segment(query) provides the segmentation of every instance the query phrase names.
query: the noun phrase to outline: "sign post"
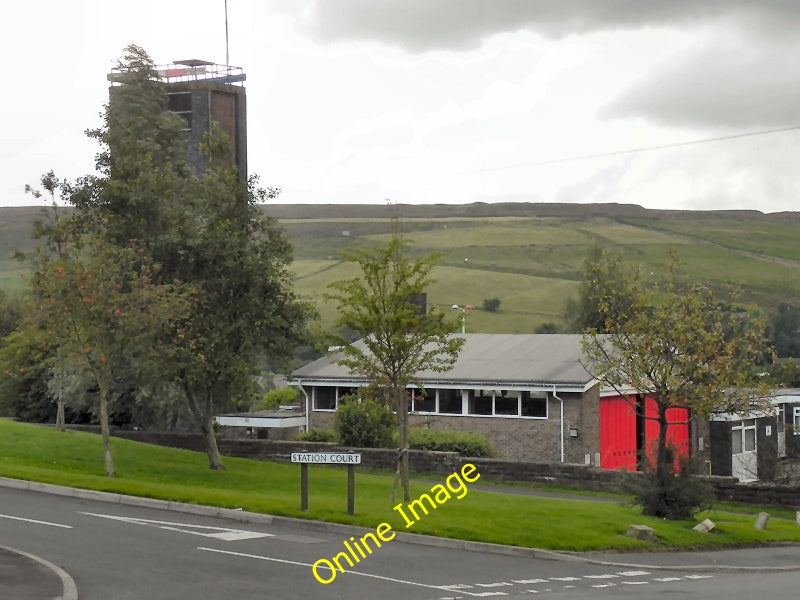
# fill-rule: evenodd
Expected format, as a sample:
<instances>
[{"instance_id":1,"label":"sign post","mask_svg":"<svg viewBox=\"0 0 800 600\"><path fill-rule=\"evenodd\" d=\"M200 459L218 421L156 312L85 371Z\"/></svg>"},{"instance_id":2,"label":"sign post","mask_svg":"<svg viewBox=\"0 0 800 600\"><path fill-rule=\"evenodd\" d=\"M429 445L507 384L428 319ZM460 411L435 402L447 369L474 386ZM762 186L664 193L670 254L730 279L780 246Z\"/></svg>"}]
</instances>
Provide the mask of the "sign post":
<instances>
[{"instance_id":1,"label":"sign post","mask_svg":"<svg viewBox=\"0 0 800 600\"><path fill-rule=\"evenodd\" d=\"M361 453L311 452L298 452L291 454L291 462L300 464L300 484L301 504L300 509L305 512L308 508L308 464L334 464L347 465L348 469L347 492L347 511L350 516L354 515L354 492L355 488L354 477L354 466L361 463Z\"/></svg>"}]
</instances>

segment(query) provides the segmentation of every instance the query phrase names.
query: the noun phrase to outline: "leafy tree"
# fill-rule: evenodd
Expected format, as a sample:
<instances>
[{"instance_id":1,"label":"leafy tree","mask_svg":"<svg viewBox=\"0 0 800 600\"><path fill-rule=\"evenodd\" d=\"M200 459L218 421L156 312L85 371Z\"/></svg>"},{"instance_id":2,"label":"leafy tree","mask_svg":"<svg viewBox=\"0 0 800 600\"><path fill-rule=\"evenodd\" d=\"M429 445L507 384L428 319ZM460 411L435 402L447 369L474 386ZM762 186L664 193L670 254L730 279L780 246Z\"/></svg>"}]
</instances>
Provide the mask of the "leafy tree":
<instances>
[{"instance_id":1,"label":"leafy tree","mask_svg":"<svg viewBox=\"0 0 800 600\"><path fill-rule=\"evenodd\" d=\"M673 254L666 281L656 288L647 288L631 273L621 283L627 292L629 309L621 315L607 314L602 332L597 328L588 330L583 342L587 369L603 384L611 387L630 400L634 409L636 394L653 398L657 408L655 419L659 428L653 476L654 493L648 495L644 508L645 514L670 518L686 518L692 513L692 500L681 506L673 493L676 489L671 478L673 461L667 442L667 408L686 407L696 416L707 416L715 412L746 412L760 406L767 391L751 377L751 367L763 360L768 351L763 321L745 312L727 312L725 304L719 302L714 291L701 284L682 285L678 281L676 260ZM604 263L597 273L599 279L611 277L606 271L610 269L623 273L615 263Z\"/></svg>"},{"instance_id":2,"label":"leafy tree","mask_svg":"<svg viewBox=\"0 0 800 600\"><path fill-rule=\"evenodd\" d=\"M579 295L577 300L571 298L567 303L566 318L569 331L580 332L590 330L601 332L613 325L616 319L629 313L636 308L633 303L638 287L641 283L638 270L621 262L618 256L601 247L594 247L584 262L582 278L579 288Z\"/></svg>"},{"instance_id":3,"label":"leafy tree","mask_svg":"<svg viewBox=\"0 0 800 600\"><path fill-rule=\"evenodd\" d=\"M442 372L452 367L463 344L463 338L451 335L460 329L459 321L448 313L435 308L423 313L411 300L425 291L432 281L429 275L439 259L433 255L412 260L403 252L408 242L395 231L388 245L376 250L360 250L344 253L345 260L359 266L360 276L330 284L331 293L325 295L326 300L336 303L340 314L335 325L357 331L363 338L354 344L332 333L333 342L342 348L342 356L336 360L353 372L367 377L384 389L397 414L399 454L397 475L402 484L405 500L410 501L408 475L408 386L422 387L416 375L423 370Z\"/></svg>"},{"instance_id":4,"label":"leafy tree","mask_svg":"<svg viewBox=\"0 0 800 600\"><path fill-rule=\"evenodd\" d=\"M20 309L20 303L8 297L4 291L0 289L0 340L15 330L21 318Z\"/></svg>"},{"instance_id":5,"label":"leafy tree","mask_svg":"<svg viewBox=\"0 0 800 600\"><path fill-rule=\"evenodd\" d=\"M209 168L200 177L193 174L188 164L182 119L167 110L167 93L150 58L143 49L131 44L117 66L115 81L101 127L88 133L102 144L96 162L100 175L83 177L73 184L61 186L64 198L76 208L69 224L73 231L89 233L123 249L133 240L159 268L148 275L155 284L178 284L195 295L181 326L183 335L172 340L173 360L163 361L161 370L151 376L179 387L206 441L210 468L224 469L216 444L212 419L220 407L250 401L252 377L261 359L284 360L304 335L304 324L313 311L293 294L289 269L292 259L291 245L275 220L264 216L258 204L276 196L277 190L259 189L257 177L244 184L236 171L218 159L230 143L214 126L204 145Z\"/></svg>"},{"instance_id":6,"label":"leafy tree","mask_svg":"<svg viewBox=\"0 0 800 600\"><path fill-rule=\"evenodd\" d=\"M99 410L106 476L112 477L116 475L109 439L109 405L122 374L134 370L141 374L146 371L148 365L160 363L163 359L156 350L169 330L165 329L179 317L182 310L183 297L171 287L153 284L151 268L143 251L131 248L125 249L95 242L87 250L68 258L45 262L33 278L33 290L38 309L34 315L38 331L44 332L43 343L49 338L57 346L58 368L63 368L64 358L79 365L89 373L98 390Z\"/></svg>"},{"instance_id":7,"label":"leafy tree","mask_svg":"<svg viewBox=\"0 0 800 600\"><path fill-rule=\"evenodd\" d=\"M483 302L483 309L489 312L495 312L498 310L501 303L500 299L495 297L496 298L484 299Z\"/></svg>"},{"instance_id":8,"label":"leafy tree","mask_svg":"<svg viewBox=\"0 0 800 600\"><path fill-rule=\"evenodd\" d=\"M800 358L800 308L788 303L779 303L777 312L770 320L768 329L769 337L775 349L777 356L781 358L793 357Z\"/></svg>"}]
</instances>

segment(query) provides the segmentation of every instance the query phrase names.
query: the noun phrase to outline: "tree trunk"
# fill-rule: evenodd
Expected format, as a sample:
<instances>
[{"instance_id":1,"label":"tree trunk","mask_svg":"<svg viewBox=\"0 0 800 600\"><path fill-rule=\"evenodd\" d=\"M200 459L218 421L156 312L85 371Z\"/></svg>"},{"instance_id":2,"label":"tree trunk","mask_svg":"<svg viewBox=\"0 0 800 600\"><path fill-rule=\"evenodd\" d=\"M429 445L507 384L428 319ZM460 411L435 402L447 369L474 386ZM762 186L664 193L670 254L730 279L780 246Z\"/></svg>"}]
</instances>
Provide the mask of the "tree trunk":
<instances>
[{"instance_id":1,"label":"tree trunk","mask_svg":"<svg viewBox=\"0 0 800 600\"><path fill-rule=\"evenodd\" d=\"M108 410L108 400L109 390L107 385L100 384L100 411L101 433L104 455L106 476L111 477L116 477L110 443L109 419Z\"/></svg>"},{"instance_id":2,"label":"tree trunk","mask_svg":"<svg viewBox=\"0 0 800 600\"><path fill-rule=\"evenodd\" d=\"M60 397L57 403L56 430L60 432L65 432L65 403Z\"/></svg>"},{"instance_id":3,"label":"tree trunk","mask_svg":"<svg viewBox=\"0 0 800 600\"><path fill-rule=\"evenodd\" d=\"M658 419L659 431L657 445L656 468L656 473L657 481L661 481L670 474L672 465L668 459L668 445L667 434L668 424L666 416L667 406L663 405L659 402L658 405Z\"/></svg>"},{"instance_id":4,"label":"tree trunk","mask_svg":"<svg viewBox=\"0 0 800 600\"><path fill-rule=\"evenodd\" d=\"M213 423L213 415L209 414L204 417L202 428L202 432L206 443L206 447L209 464L209 468L213 470L226 470L225 466L222 462L218 448Z\"/></svg>"},{"instance_id":5,"label":"tree trunk","mask_svg":"<svg viewBox=\"0 0 800 600\"><path fill-rule=\"evenodd\" d=\"M209 468L213 470L225 470L226 468L221 459L217 444L216 437L213 425L213 402L210 390L205 392L205 398L201 407L196 400L191 386L185 379L182 384L189 408L195 420L199 425L205 442L207 455L209 462Z\"/></svg>"},{"instance_id":6,"label":"tree trunk","mask_svg":"<svg viewBox=\"0 0 800 600\"><path fill-rule=\"evenodd\" d=\"M408 408L406 396L406 392L404 388L397 388L395 392L399 423L399 445L400 457L398 465L398 471L403 491L404 502L410 502L409 475L409 461L408 452L409 448L408 439Z\"/></svg>"}]
</instances>

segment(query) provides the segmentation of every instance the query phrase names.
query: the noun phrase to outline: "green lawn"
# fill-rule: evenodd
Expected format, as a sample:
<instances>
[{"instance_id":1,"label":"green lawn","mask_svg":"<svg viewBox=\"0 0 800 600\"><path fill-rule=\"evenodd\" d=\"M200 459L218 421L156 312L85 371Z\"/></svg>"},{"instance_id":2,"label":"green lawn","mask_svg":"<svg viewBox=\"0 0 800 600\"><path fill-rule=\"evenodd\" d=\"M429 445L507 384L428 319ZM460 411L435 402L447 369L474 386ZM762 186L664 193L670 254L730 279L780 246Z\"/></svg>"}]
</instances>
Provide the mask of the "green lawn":
<instances>
[{"instance_id":1,"label":"green lawn","mask_svg":"<svg viewBox=\"0 0 800 600\"><path fill-rule=\"evenodd\" d=\"M0 420L0 475L10 477L90 489L262 512L271 514L355 524L372 529L386 521L396 530L406 530L401 516L391 508L390 496L393 475L359 472L356 477L356 516L346 515L346 471L340 467L310 466L310 509L304 514L299 509L299 466L226 457L227 472L210 472L204 454L113 439L112 444L119 478L104 478L100 436L77 432L59 433L49 428ZM454 496L414 524L406 531L481 541L558 550L645 549L731 545L776 542L800 542L800 528L792 520L773 518L766 532L753 529L753 516L718 510L699 517L709 516L717 523L718 535L703 535L690 531L693 522L670 522L641 516L636 508L615 503L586 500L559 500L471 489L461 500ZM630 523L652 525L661 540L656 544L634 541L622 535ZM425 482L414 482L412 497L417 497L445 477Z\"/></svg>"}]
</instances>

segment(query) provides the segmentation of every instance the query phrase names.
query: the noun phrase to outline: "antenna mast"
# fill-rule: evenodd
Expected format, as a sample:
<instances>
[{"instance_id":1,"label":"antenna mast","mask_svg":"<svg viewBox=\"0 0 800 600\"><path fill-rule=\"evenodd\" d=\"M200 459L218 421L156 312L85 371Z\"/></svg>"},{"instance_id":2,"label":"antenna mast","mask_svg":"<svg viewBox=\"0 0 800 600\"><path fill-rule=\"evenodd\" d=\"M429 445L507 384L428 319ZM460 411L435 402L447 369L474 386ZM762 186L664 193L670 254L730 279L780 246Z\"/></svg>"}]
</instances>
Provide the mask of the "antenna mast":
<instances>
[{"instance_id":1,"label":"antenna mast","mask_svg":"<svg viewBox=\"0 0 800 600\"><path fill-rule=\"evenodd\" d=\"M228 17L227 4L227 0L224 0L225 18L225 36L226 58L226 66L230 66L229 55L229 47L228 24Z\"/></svg>"}]
</instances>

